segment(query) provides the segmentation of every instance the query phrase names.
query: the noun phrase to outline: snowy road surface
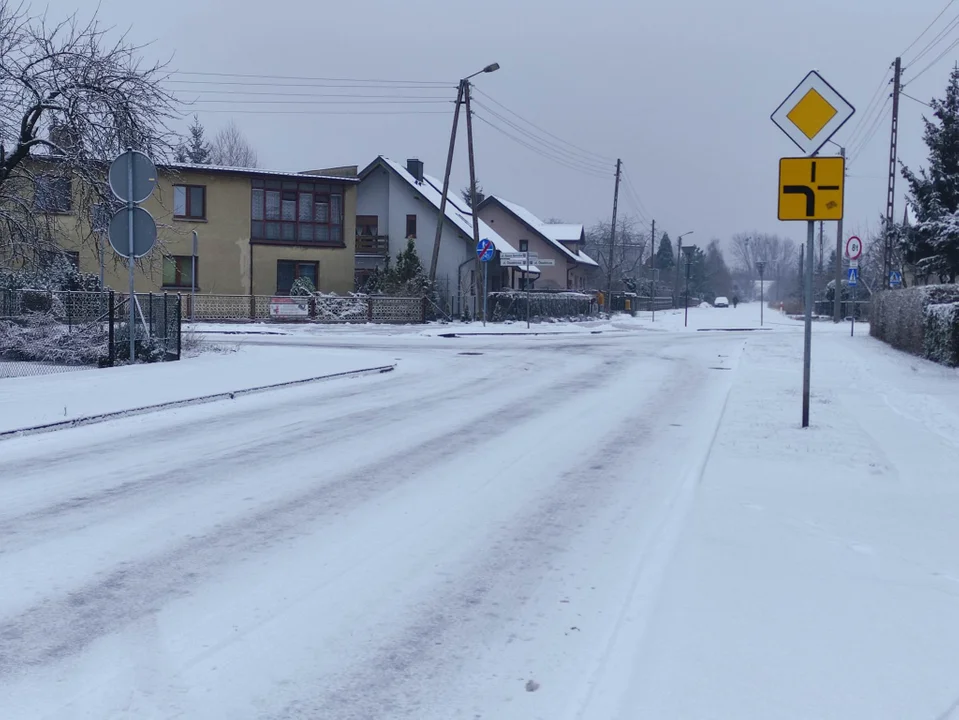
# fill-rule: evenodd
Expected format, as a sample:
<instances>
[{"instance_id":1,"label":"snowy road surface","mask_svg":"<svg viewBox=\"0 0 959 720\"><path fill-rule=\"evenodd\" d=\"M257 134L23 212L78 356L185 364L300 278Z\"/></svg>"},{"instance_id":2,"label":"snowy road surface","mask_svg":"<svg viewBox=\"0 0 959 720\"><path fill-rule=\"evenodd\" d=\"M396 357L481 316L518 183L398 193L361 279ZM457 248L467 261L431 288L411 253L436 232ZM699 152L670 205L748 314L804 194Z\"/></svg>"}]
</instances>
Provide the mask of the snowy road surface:
<instances>
[{"instance_id":1,"label":"snowy road surface","mask_svg":"<svg viewBox=\"0 0 959 720\"><path fill-rule=\"evenodd\" d=\"M959 495L956 488L957 374L893 353L868 339L817 328L813 429L799 431L800 327L776 315L777 329L766 333L683 333L667 320L656 333L625 320L617 333L579 336L439 339L408 334L358 339L398 362L392 374L337 381L0 442L0 717L7 719L311 718L625 720L636 718L944 718L959 694Z\"/></svg>"}]
</instances>

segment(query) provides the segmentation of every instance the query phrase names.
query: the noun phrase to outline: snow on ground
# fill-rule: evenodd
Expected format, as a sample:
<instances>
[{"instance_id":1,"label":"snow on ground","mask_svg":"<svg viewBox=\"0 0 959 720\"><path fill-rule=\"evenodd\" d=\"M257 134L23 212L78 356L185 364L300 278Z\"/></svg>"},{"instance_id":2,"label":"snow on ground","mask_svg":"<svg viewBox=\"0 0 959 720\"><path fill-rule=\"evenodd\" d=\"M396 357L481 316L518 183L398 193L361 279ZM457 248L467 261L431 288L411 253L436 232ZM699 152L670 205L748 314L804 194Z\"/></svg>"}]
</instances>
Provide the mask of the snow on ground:
<instances>
[{"instance_id":1,"label":"snow on ground","mask_svg":"<svg viewBox=\"0 0 959 720\"><path fill-rule=\"evenodd\" d=\"M375 351L362 352L331 349L280 349L242 345L234 351L209 353L175 362L137 365L81 372L6 379L0 381L0 432L98 414L132 409L149 405L366 368L394 364L393 356Z\"/></svg>"},{"instance_id":2,"label":"snow on ground","mask_svg":"<svg viewBox=\"0 0 959 720\"><path fill-rule=\"evenodd\" d=\"M699 328L758 326L758 305L731 310L695 309L684 331L681 313L602 321L617 333L444 339L411 333L315 332L286 339L299 345L243 347L263 358L328 352L310 346L335 343L339 352L399 357L397 373L296 388L4 442L0 459L0 700L4 719L262 718L574 720L836 718L949 718L959 693L959 494L955 482L959 419L959 373L899 354L862 334L850 339L847 325L815 325L812 429L799 430L803 325L772 313L769 332L699 332Z\"/></svg>"}]
</instances>

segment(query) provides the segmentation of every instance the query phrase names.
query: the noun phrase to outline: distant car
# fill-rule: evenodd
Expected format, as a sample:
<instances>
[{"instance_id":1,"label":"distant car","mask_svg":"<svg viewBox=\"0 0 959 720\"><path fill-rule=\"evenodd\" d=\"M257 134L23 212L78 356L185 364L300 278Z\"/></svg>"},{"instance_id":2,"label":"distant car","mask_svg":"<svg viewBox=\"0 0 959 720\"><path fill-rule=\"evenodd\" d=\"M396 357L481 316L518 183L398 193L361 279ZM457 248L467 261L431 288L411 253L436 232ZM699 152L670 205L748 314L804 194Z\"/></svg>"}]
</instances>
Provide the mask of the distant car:
<instances>
[{"instance_id":1,"label":"distant car","mask_svg":"<svg viewBox=\"0 0 959 720\"><path fill-rule=\"evenodd\" d=\"M715 299L714 303L714 307L719 308L728 308L729 304L728 297L720 296Z\"/></svg>"}]
</instances>

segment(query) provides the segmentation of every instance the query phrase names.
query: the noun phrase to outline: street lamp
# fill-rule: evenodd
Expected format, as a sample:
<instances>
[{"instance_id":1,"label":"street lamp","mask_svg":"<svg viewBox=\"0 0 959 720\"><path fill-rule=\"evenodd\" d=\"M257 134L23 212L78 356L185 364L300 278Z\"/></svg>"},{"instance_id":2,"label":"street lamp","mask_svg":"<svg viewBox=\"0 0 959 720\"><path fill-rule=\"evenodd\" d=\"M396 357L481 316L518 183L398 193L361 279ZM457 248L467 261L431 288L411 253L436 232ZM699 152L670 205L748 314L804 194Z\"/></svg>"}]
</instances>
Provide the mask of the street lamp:
<instances>
[{"instance_id":1,"label":"street lamp","mask_svg":"<svg viewBox=\"0 0 959 720\"><path fill-rule=\"evenodd\" d=\"M679 290L680 256L683 250L682 243L682 238L691 234L695 231L689 231L678 236L678 249L679 251L676 258L676 274L674 288L674 305L678 303Z\"/></svg>"},{"instance_id":2,"label":"street lamp","mask_svg":"<svg viewBox=\"0 0 959 720\"><path fill-rule=\"evenodd\" d=\"M681 247L682 251L685 255L686 279L684 318L684 327L688 327L688 314L689 292L689 286L690 270L693 256L697 248L695 245L685 247Z\"/></svg>"},{"instance_id":3,"label":"street lamp","mask_svg":"<svg viewBox=\"0 0 959 720\"><path fill-rule=\"evenodd\" d=\"M765 261L760 260L756 262L756 266L759 273L760 278L761 300L761 328L764 323L764 270L766 265Z\"/></svg>"}]
</instances>

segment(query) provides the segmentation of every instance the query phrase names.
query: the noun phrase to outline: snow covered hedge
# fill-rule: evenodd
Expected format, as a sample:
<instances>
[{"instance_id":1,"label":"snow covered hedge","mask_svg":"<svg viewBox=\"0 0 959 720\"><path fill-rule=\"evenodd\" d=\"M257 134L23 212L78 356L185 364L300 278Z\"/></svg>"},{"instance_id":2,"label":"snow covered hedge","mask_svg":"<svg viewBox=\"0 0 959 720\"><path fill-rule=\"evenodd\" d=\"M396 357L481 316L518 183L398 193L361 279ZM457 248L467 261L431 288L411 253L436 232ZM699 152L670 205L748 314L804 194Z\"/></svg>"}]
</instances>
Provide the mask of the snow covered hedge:
<instances>
[{"instance_id":1,"label":"snow covered hedge","mask_svg":"<svg viewBox=\"0 0 959 720\"><path fill-rule=\"evenodd\" d=\"M26 315L17 321L0 320L0 358L5 360L46 362L65 365L96 365L109 355L107 330L98 326L82 332L72 331L49 315L41 313Z\"/></svg>"},{"instance_id":2,"label":"snow covered hedge","mask_svg":"<svg viewBox=\"0 0 959 720\"><path fill-rule=\"evenodd\" d=\"M530 318L556 318L573 319L591 316L594 306L594 300L590 295L573 292L558 292L554 293L532 292L529 297L530 311ZM508 291L506 292L493 292L488 294L488 309L491 321L526 320L527 294L521 291Z\"/></svg>"},{"instance_id":3,"label":"snow covered hedge","mask_svg":"<svg viewBox=\"0 0 959 720\"><path fill-rule=\"evenodd\" d=\"M959 366L959 302L932 304L926 307L924 322L924 354L926 358L950 366Z\"/></svg>"},{"instance_id":4,"label":"snow covered hedge","mask_svg":"<svg viewBox=\"0 0 959 720\"><path fill-rule=\"evenodd\" d=\"M883 292L873 296L873 306L870 312L870 334L898 349L939 362L945 362L948 356L950 339L956 332L954 311L940 310L931 310L931 308L959 303L959 285L931 285ZM948 327L951 317L953 325Z\"/></svg>"}]
</instances>

